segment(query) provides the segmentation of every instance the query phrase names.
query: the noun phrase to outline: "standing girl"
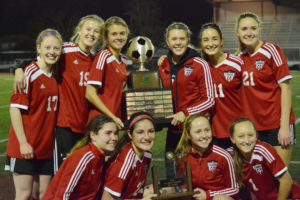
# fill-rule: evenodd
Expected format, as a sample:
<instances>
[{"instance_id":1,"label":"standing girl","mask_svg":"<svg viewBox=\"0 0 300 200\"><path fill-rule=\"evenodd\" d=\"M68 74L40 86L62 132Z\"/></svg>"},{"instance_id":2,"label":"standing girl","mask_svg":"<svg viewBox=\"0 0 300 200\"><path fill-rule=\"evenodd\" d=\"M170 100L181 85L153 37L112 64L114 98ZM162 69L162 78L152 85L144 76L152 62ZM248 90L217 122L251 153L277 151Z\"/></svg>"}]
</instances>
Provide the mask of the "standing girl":
<instances>
[{"instance_id":1,"label":"standing girl","mask_svg":"<svg viewBox=\"0 0 300 200\"><path fill-rule=\"evenodd\" d=\"M179 170L184 171L184 162L188 162L191 167L192 184L194 191L199 191L199 193L192 196L197 200L224 199L222 200L236 198L238 195L239 189L236 180L233 160L230 154L224 149L212 144L212 130L208 119L203 115L199 114L195 114L188 117L185 122L183 132L175 153Z\"/></svg>"},{"instance_id":2,"label":"standing girl","mask_svg":"<svg viewBox=\"0 0 300 200\"><path fill-rule=\"evenodd\" d=\"M187 116L196 113L208 113L215 105L212 80L209 64L198 56L200 55L194 50L188 47L190 43L191 32L185 23L175 22L167 27L165 37L166 42L170 50L167 56L159 66L159 72L163 87L166 88L171 88L174 107L174 114L168 117L172 119L171 123L173 126L169 127L167 134L166 147L166 158L174 156L171 153L174 152L181 135L182 124ZM173 163L166 159L166 167L170 168ZM168 175L170 171L167 171L167 177Z\"/></svg>"},{"instance_id":3,"label":"standing girl","mask_svg":"<svg viewBox=\"0 0 300 200\"><path fill-rule=\"evenodd\" d=\"M274 147L287 166L289 165L292 149L291 145L295 145L295 124L294 115L291 108L291 92L290 81L292 77L290 73L287 61L282 51L277 45L259 40L261 30L260 27L260 21L256 15L252 13L242 13L237 20L237 33L240 43L240 48L238 52L243 60L245 64L242 70L243 81L242 88L242 93L243 109L247 117L253 120L257 128L259 140L267 142Z\"/></svg>"},{"instance_id":4,"label":"standing girl","mask_svg":"<svg viewBox=\"0 0 300 200\"><path fill-rule=\"evenodd\" d=\"M234 146L233 156L239 185L242 187L246 186L248 190L252 192L258 200L275 200L298 199L300 198L300 187L294 183L288 171L286 166L273 147L266 143L257 140L257 134L254 123L249 118L241 118L236 120L231 124L230 129L231 139Z\"/></svg>"},{"instance_id":5,"label":"standing girl","mask_svg":"<svg viewBox=\"0 0 300 200\"><path fill-rule=\"evenodd\" d=\"M118 130L114 121L106 116L97 115L87 125L85 137L81 140L72 148L71 153L63 163L52 180L43 199L43 200L50 199L48 200L57 199L95 199L98 191L101 186L103 175L103 169L105 161L105 153L113 151L118 140Z\"/></svg>"},{"instance_id":6,"label":"standing girl","mask_svg":"<svg viewBox=\"0 0 300 200\"><path fill-rule=\"evenodd\" d=\"M241 70L243 62L240 58L231 54L222 52L223 39L221 31L218 25L213 23L207 23L202 26L199 35L199 42L201 50L201 57L211 64L211 73L213 78L215 93L215 107L211 114L212 124L213 142L218 145L226 149L232 146L230 139L229 128L232 121L240 117L242 111L241 100Z\"/></svg>"},{"instance_id":7,"label":"standing girl","mask_svg":"<svg viewBox=\"0 0 300 200\"><path fill-rule=\"evenodd\" d=\"M58 118L55 131L54 162L54 171L56 172L69 152L76 142L84 136L85 128L88 117L88 104L85 98L85 93L87 80L94 55L94 50L96 49L103 34L103 27L104 21L98 15L88 15L81 18L74 31L71 41L63 44L63 53L59 63L58 77L59 81L59 93L60 99L58 109ZM18 80L22 80L23 72L16 69L15 81L19 88L22 88L22 81L16 81Z\"/></svg>"},{"instance_id":8,"label":"standing girl","mask_svg":"<svg viewBox=\"0 0 300 200\"><path fill-rule=\"evenodd\" d=\"M147 173L149 169L152 158L152 154L151 149L154 144L155 136L154 120L150 114L143 112L139 112L134 114L130 117L128 131L124 135L117 145L116 150L110 160L110 164L108 168L104 186L102 200L119 199L152 199L150 198L155 195L149 195L143 198L146 181Z\"/></svg>"},{"instance_id":9,"label":"standing girl","mask_svg":"<svg viewBox=\"0 0 300 200\"><path fill-rule=\"evenodd\" d=\"M121 51L127 41L129 30L127 25L125 21L119 17L114 16L107 19L105 23L104 38L106 48L99 52L93 63L90 71L90 75L87 83L86 94L86 98L91 104L91 108L89 114L89 119L96 115L101 114L107 115L114 120L119 128L123 128L124 126L121 120L121 100L122 98L124 85L126 84L127 78L126 65L123 61Z\"/></svg>"},{"instance_id":10,"label":"standing girl","mask_svg":"<svg viewBox=\"0 0 300 200\"><path fill-rule=\"evenodd\" d=\"M53 133L57 118L58 86L55 78L52 73L52 69L59 59L61 54L62 44L62 40L61 36L56 30L50 29L46 29L40 33L36 41L36 46L38 54L40 58L37 62L34 61L25 68L25 76L26 86L23 93L17 93L15 89L11 98L10 111L12 125L10 129L7 150L8 162L5 168L13 172L13 177L16 194L16 199L28 199L31 195L33 187L33 180L34 176L38 176L39 182L39 193L41 198L50 182L53 171L53 162L52 158L53 154Z\"/></svg>"}]
</instances>

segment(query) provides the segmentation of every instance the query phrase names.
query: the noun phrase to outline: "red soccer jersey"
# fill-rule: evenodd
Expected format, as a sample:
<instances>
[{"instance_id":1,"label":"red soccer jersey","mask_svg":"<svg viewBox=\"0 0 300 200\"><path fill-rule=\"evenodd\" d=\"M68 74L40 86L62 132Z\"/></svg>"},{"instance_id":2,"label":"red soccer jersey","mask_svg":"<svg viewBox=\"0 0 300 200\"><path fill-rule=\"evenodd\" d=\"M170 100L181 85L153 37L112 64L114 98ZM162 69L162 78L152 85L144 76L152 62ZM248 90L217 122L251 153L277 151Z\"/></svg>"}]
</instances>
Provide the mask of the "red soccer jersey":
<instances>
[{"instance_id":1,"label":"red soccer jersey","mask_svg":"<svg viewBox=\"0 0 300 200\"><path fill-rule=\"evenodd\" d=\"M205 61L199 57L195 57L187 60L182 68L180 68L175 79L171 85L170 69L170 65L167 57L159 67L159 72L163 87L172 89L172 93L173 101L176 113L180 111L184 112L186 116L197 113L207 113L213 108L215 103L214 100L213 86L211 74L209 64Z\"/></svg>"},{"instance_id":2,"label":"red soccer jersey","mask_svg":"<svg viewBox=\"0 0 300 200\"><path fill-rule=\"evenodd\" d=\"M46 192L43 197L43 200L66 199L76 199L87 200L94 199L100 187L101 181L102 172L105 160L105 155L100 152L94 144L90 143L89 144L73 153L65 160L52 180Z\"/></svg>"},{"instance_id":3,"label":"red soccer jersey","mask_svg":"<svg viewBox=\"0 0 300 200\"><path fill-rule=\"evenodd\" d=\"M93 57L92 53L87 54L80 49L75 43L70 42L63 45L63 53L60 60L60 72L61 79L59 82L59 93L60 97L59 106L57 126L64 127L69 127L74 132L80 133L84 134L87 121L88 117L88 104L85 98L86 85Z\"/></svg>"},{"instance_id":4,"label":"red soccer jersey","mask_svg":"<svg viewBox=\"0 0 300 200\"><path fill-rule=\"evenodd\" d=\"M107 171L107 173L104 186L104 190L108 192L112 195L124 199L141 199L143 196L144 189L146 181L147 173L149 169L152 158L152 152L145 152L143 158L139 159L133 148L130 142L124 146L114 162L111 163Z\"/></svg>"},{"instance_id":5,"label":"red soccer jersey","mask_svg":"<svg viewBox=\"0 0 300 200\"><path fill-rule=\"evenodd\" d=\"M245 161L243 164L245 171L244 183L248 189L254 193L258 199L263 200L267 199L269 200L273 200L277 199L278 194L279 184L277 178L284 174L287 170L287 168L280 157L275 150L275 149L268 144L263 142L257 141L256 145L255 145L253 154L250 163ZM289 198L297 199L300 198L300 187L294 183L291 190Z\"/></svg>"},{"instance_id":6,"label":"red soccer jersey","mask_svg":"<svg viewBox=\"0 0 300 200\"><path fill-rule=\"evenodd\" d=\"M24 130L28 143L34 148L35 159L44 159L51 158L53 154L53 133L57 118L58 89L56 80L52 74L46 74L38 67L37 63L33 61L32 63L25 68L25 74L26 86L23 93L18 93L17 95L14 91L10 101L10 107L20 108L21 112ZM7 155L14 158L23 159L20 152L20 145L13 128L11 125L7 147Z\"/></svg>"},{"instance_id":7,"label":"red soccer jersey","mask_svg":"<svg viewBox=\"0 0 300 200\"><path fill-rule=\"evenodd\" d=\"M258 131L280 128L281 110L281 91L279 84L286 80L289 80L293 77L290 73L286 59L281 49L275 44L264 42L262 46L257 51L251 55L247 53L242 54L241 57L245 64L242 69L243 80L242 89L242 98L245 115L254 121ZM294 123L294 115L291 110L290 123Z\"/></svg>"},{"instance_id":8,"label":"red soccer jersey","mask_svg":"<svg viewBox=\"0 0 300 200\"><path fill-rule=\"evenodd\" d=\"M211 145L207 151L201 156L197 153L193 152L191 148L190 153L181 161L185 161L190 164L191 168L192 183L193 189L200 188L206 191L207 198L208 200L213 199L214 195L223 194L230 196L234 198L238 196L239 189L238 185L236 181L233 160L230 154L225 150L215 145ZM180 162L178 166L179 170L183 170L184 162Z\"/></svg>"},{"instance_id":9,"label":"red soccer jersey","mask_svg":"<svg viewBox=\"0 0 300 200\"><path fill-rule=\"evenodd\" d=\"M99 87L98 92L98 96L110 111L115 115L121 119L121 101L123 93L123 89L127 79L126 69L126 65L123 61L119 62L107 47L107 49L100 51L96 57L92 65L89 78L87 84L92 85ZM92 105L89 114L89 120L97 115L102 114L97 108Z\"/></svg>"},{"instance_id":10,"label":"red soccer jersey","mask_svg":"<svg viewBox=\"0 0 300 200\"><path fill-rule=\"evenodd\" d=\"M213 79L214 84L215 98L215 108L212 112L212 124L213 136L217 138L230 138L229 128L230 124L236 119L240 117L242 112L241 97L241 66L243 65L243 61L238 57L227 53L226 58L223 62L215 66L211 67L211 71Z\"/></svg>"}]
</instances>

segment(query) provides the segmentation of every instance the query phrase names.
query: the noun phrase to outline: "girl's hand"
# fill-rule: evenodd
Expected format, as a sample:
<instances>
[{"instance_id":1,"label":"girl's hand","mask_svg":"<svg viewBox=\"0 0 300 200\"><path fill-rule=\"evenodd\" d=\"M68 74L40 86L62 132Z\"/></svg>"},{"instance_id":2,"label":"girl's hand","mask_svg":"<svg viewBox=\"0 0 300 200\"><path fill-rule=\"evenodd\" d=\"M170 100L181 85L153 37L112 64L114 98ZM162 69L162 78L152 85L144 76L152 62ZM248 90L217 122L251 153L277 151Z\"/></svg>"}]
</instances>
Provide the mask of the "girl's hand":
<instances>
[{"instance_id":1,"label":"girl's hand","mask_svg":"<svg viewBox=\"0 0 300 200\"><path fill-rule=\"evenodd\" d=\"M278 139L279 143L282 147L283 148L285 149L288 148L291 142L291 138L289 126L281 126L278 133Z\"/></svg>"},{"instance_id":2,"label":"girl's hand","mask_svg":"<svg viewBox=\"0 0 300 200\"><path fill-rule=\"evenodd\" d=\"M168 56L164 55L163 55L158 59L157 64L159 66L160 66L165 58Z\"/></svg>"},{"instance_id":3,"label":"girl's hand","mask_svg":"<svg viewBox=\"0 0 300 200\"><path fill-rule=\"evenodd\" d=\"M117 117L114 117L112 118L113 120L116 124L119 130L123 129L124 127L124 125L121 119Z\"/></svg>"},{"instance_id":4,"label":"girl's hand","mask_svg":"<svg viewBox=\"0 0 300 200\"><path fill-rule=\"evenodd\" d=\"M203 189L197 188L193 190L195 191L199 191L199 193L193 195L193 199L194 198L197 200L206 200L207 196L206 198L206 193Z\"/></svg>"},{"instance_id":5,"label":"girl's hand","mask_svg":"<svg viewBox=\"0 0 300 200\"><path fill-rule=\"evenodd\" d=\"M179 125L183 123L186 117L183 111L181 111L177 113L166 117L167 118L173 118L171 122L172 125L175 126Z\"/></svg>"},{"instance_id":6,"label":"girl's hand","mask_svg":"<svg viewBox=\"0 0 300 200\"><path fill-rule=\"evenodd\" d=\"M22 93L24 91L26 84L25 77L23 69L19 68L18 67L15 71L14 82L13 81L13 86L15 93Z\"/></svg>"},{"instance_id":7,"label":"girl's hand","mask_svg":"<svg viewBox=\"0 0 300 200\"><path fill-rule=\"evenodd\" d=\"M23 158L26 159L33 159L34 157L34 152L33 147L27 142L23 142L25 143L21 143L20 146L20 152Z\"/></svg>"}]
</instances>

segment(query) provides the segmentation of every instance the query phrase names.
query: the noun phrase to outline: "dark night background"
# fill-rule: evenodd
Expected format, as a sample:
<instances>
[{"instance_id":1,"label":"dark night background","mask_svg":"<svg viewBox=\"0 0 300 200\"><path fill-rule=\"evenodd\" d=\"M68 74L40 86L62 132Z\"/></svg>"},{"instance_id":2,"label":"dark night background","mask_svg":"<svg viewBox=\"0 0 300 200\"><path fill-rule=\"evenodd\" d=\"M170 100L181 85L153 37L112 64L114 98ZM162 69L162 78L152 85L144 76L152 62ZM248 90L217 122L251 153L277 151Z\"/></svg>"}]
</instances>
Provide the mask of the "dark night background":
<instances>
[{"instance_id":1,"label":"dark night background","mask_svg":"<svg viewBox=\"0 0 300 200\"><path fill-rule=\"evenodd\" d=\"M166 27L173 21L180 21L186 23L191 29L193 33L193 43L195 44L200 27L204 23L212 20L213 10L212 5L204 0L46 0L1 0L0 15L0 38L8 40L13 39L16 43L15 50L34 50L34 42L38 33L45 28L56 28L62 34L65 41L68 41L76 25L81 17L90 14L96 14L100 16L105 20L111 16L120 16L127 22L131 31L129 38L139 35L147 36L152 39L155 46L163 46L164 42L163 35Z\"/></svg>"}]
</instances>

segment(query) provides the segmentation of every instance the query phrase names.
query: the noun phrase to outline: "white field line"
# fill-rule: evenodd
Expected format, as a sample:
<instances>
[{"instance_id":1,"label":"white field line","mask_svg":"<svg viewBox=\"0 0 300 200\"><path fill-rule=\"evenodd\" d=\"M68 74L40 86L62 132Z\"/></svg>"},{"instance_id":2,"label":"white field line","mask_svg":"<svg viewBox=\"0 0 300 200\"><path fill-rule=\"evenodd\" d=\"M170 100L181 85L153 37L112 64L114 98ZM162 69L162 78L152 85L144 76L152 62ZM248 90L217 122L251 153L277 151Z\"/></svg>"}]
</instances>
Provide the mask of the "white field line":
<instances>
[{"instance_id":1,"label":"white field line","mask_svg":"<svg viewBox=\"0 0 300 200\"><path fill-rule=\"evenodd\" d=\"M0 143L3 143L8 141L8 139L2 139L1 141L0 139Z\"/></svg>"},{"instance_id":2,"label":"white field line","mask_svg":"<svg viewBox=\"0 0 300 200\"><path fill-rule=\"evenodd\" d=\"M297 118L295 122L295 126L296 125L300 122L300 118Z\"/></svg>"},{"instance_id":3,"label":"white field line","mask_svg":"<svg viewBox=\"0 0 300 200\"><path fill-rule=\"evenodd\" d=\"M5 108L9 108L10 105L9 104L7 105L1 105L0 108L1 109Z\"/></svg>"}]
</instances>

